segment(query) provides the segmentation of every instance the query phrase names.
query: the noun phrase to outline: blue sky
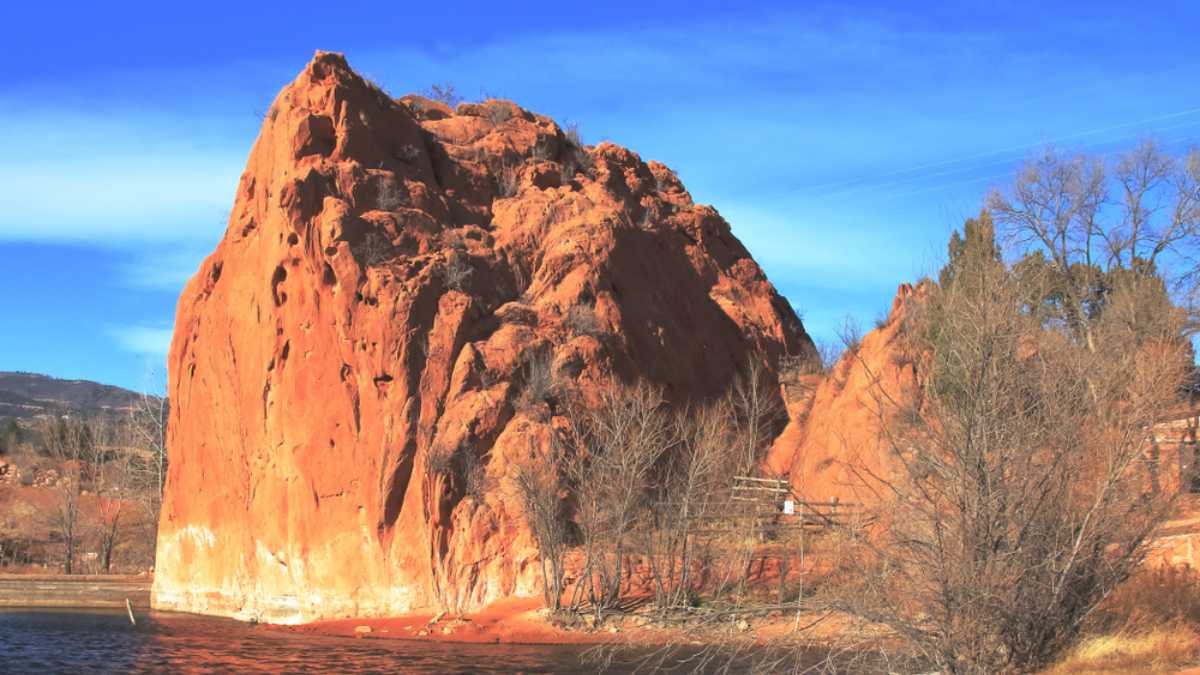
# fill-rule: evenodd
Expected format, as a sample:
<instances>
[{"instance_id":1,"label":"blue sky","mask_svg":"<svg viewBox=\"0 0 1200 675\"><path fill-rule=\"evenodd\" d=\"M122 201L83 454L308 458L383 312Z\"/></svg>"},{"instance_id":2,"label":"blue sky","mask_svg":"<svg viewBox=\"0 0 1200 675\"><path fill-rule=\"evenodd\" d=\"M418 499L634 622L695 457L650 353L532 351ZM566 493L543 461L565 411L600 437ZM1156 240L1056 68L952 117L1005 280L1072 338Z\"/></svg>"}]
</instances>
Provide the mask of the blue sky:
<instances>
[{"instance_id":1,"label":"blue sky","mask_svg":"<svg viewBox=\"0 0 1200 675\"><path fill-rule=\"evenodd\" d=\"M352 65L397 96L448 81L471 99L484 94L511 98L527 108L579 124L586 142L611 140L675 168L698 201L711 203L722 213L818 339L831 339L847 314L867 325L888 306L897 284L937 269L950 231L978 209L988 188L1003 184L1020 161L1045 143L1097 153L1119 149L1149 134L1177 147L1200 142L1200 42L1195 39L1200 3L1162 0L1153 3L1083 2L875 3L763 3L727 10L724 3L490 3L411 7L401 3L193 3L195 10L171 7L177 3L8 3L0 11L0 25L8 26L4 69L0 73L0 213L0 370L29 370L141 388L150 370L163 363L179 290L220 237L262 111L318 48L345 52Z\"/></svg>"}]
</instances>

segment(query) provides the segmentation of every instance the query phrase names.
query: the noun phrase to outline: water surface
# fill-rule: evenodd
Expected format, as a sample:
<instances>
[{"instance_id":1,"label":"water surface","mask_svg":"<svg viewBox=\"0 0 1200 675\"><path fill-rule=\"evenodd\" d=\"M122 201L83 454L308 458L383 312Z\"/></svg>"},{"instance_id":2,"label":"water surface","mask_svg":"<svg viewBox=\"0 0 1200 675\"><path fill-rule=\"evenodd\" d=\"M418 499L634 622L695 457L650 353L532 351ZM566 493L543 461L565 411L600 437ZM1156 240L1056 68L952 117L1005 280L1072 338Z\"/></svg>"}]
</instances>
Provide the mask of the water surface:
<instances>
[{"instance_id":1,"label":"water surface","mask_svg":"<svg viewBox=\"0 0 1200 675\"><path fill-rule=\"evenodd\" d=\"M0 610L0 671L19 673L290 673L313 672L358 673L596 673L596 666L584 661L585 648L569 646L481 645L304 635L223 619L183 614L161 613L138 614L138 626L132 626L123 611L83 610Z\"/></svg>"}]
</instances>

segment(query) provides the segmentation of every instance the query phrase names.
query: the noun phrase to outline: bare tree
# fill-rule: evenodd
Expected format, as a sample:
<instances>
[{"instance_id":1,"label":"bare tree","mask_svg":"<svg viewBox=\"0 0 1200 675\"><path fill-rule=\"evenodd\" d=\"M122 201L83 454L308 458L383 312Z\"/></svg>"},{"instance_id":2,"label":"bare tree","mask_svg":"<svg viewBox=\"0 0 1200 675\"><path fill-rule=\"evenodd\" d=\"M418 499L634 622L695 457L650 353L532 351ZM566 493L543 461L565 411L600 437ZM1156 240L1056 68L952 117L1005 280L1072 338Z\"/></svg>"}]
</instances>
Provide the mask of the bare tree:
<instances>
[{"instance_id":1,"label":"bare tree","mask_svg":"<svg viewBox=\"0 0 1200 675\"><path fill-rule=\"evenodd\" d=\"M140 449L125 444L132 434L101 419L92 423L93 443L88 461L94 508L91 519L101 567L106 574L112 571L118 545L124 540L131 517L130 505L140 502L157 504L159 495L154 485L148 485L136 475L137 460ZM147 519L156 520L157 507L146 514ZM152 542L154 529L150 529L146 538Z\"/></svg>"},{"instance_id":2,"label":"bare tree","mask_svg":"<svg viewBox=\"0 0 1200 675\"><path fill-rule=\"evenodd\" d=\"M130 411L127 429L130 433L130 445L149 451L154 459L151 463L154 483L160 496L164 486L167 462L166 436L167 430L169 406L167 397L159 392L165 380L160 370L152 370L148 376L149 384L138 397Z\"/></svg>"},{"instance_id":3,"label":"bare tree","mask_svg":"<svg viewBox=\"0 0 1200 675\"><path fill-rule=\"evenodd\" d=\"M563 591L564 573L563 559L568 545L567 515L563 497L565 486L559 472L562 459L562 447L552 433L549 447L543 456L537 456L531 443L529 455L516 464L513 479L525 518L539 551L544 597L547 607L556 613L560 610Z\"/></svg>"},{"instance_id":4,"label":"bare tree","mask_svg":"<svg viewBox=\"0 0 1200 675\"><path fill-rule=\"evenodd\" d=\"M91 428L86 421L65 417L44 420L38 430L39 440L47 455L58 461L60 475L53 485L56 497L48 517L49 524L64 546L63 571L69 575L77 572L77 552L83 536L84 526L81 516L80 500L83 483L90 471L95 442Z\"/></svg>"},{"instance_id":5,"label":"bare tree","mask_svg":"<svg viewBox=\"0 0 1200 675\"><path fill-rule=\"evenodd\" d=\"M1128 272L1146 275L1164 274L1171 289L1194 292L1199 280L1196 254L1200 240L1200 153L1194 151L1183 157L1172 156L1150 140L1117 157L1109 169L1103 158L1080 155L1065 156L1050 148L1025 165L1009 190L989 195L988 205L997 222L1006 228L1005 238L1025 256L1024 267L1044 267L1044 302L1053 304L1065 323L1091 350L1096 348L1092 324L1117 274Z\"/></svg>"},{"instance_id":6,"label":"bare tree","mask_svg":"<svg viewBox=\"0 0 1200 675\"><path fill-rule=\"evenodd\" d=\"M604 610L618 603L625 561L632 532L648 497L649 480L656 461L674 442L664 399L658 390L644 383L629 387L614 384L603 389L596 405L572 402L568 416L572 424L566 439L568 446L567 474L576 494L576 520L584 548L585 566L572 601L572 608L578 608L586 595L599 620Z\"/></svg>"},{"instance_id":7,"label":"bare tree","mask_svg":"<svg viewBox=\"0 0 1200 675\"><path fill-rule=\"evenodd\" d=\"M452 252L446 259L445 265L442 269L442 275L446 288L462 291L466 291L473 271L470 265L464 260L465 256L457 252Z\"/></svg>"},{"instance_id":8,"label":"bare tree","mask_svg":"<svg viewBox=\"0 0 1200 675\"><path fill-rule=\"evenodd\" d=\"M735 380L727 396L733 421L739 431L735 440L742 450L742 461L734 469L740 473L749 473L753 471L764 453L778 434L787 417L779 389L770 372L752 355L747 361L745 369Z\"/></svg>"},{"instance_id":9,"label":"bare tree","mask_svg":"<svg viewBox=\"0 0 1200 675\"><path fill-rule=\"evenodd\" d=\"M1189 362L1179 316L1152 277L1114 276L1102 307L1089 313L1082 331L1078 305L1055 306L1057 314L1034 302L1064 271L1051 267L1014 273L1000 260L989 228L976 222L957 252L952 248L951 269L904 328L921 381L914 400L901 400L879 386L872 391L892 471L860 477L879 496L875 525L845 560L850 572L833 596L834 605L891 630L946 673L1025 672L1042 666L1068 645L1089 613L1142 560L1147 539L1169 509L1174 495L1148 479L1145 460L1152 439L1148 431L1159 412L1175 401ZM1054 233L1034 245L1049 247L1062 239L1087 242L1093 198L1085 196L1092 169L1076 165L1052 174L1056 189L1069 191L1053 209ZM1052 255L1073 255L1073 244Z\"/></svg>"},{"instance_id":10,"label":"bare tree","mask_svg":"<svg viewBox=\"0 0 1200 675\"><path fill-rule=\"evenodd\" d=\"M453 109L463 101L463 97L457 93L455 86L451 83L448 82L444 83L436 83L432 85L423 94L428 98L440 102Z\"/></svg>"},{"instance_id":11,"label":"bare tree","mask_svg":"<svg viewBox=\"0 0 1200 675\"><path fill-rule=\"evenodd\" d=\"M664 462L642 534L643 547L647 557L660 613L690 605L699 591L693 579L693 570L698 559L705 557L701 549L707 540L702 534L704 528L712 526L729 488L730 478L745 463L744 447L738 444L738 431L729 397L691 410L679 410L672 415L673 437L677 440L669 461Z\"/></svg>"}]
</instances>

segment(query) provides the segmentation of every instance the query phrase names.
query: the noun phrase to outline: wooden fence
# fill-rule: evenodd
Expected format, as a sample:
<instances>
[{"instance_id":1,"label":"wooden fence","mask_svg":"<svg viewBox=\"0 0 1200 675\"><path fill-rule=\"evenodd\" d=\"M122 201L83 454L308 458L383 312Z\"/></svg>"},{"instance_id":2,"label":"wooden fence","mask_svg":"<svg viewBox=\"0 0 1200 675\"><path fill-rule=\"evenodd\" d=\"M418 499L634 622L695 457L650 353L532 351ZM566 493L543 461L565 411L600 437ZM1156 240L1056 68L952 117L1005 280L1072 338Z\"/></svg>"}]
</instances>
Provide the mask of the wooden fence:
<instances>
[{"instance_id":1,"label":"wooden fence","mask_svg":"<svg viewBox=\"0 0 1200 675\"><path fill-rule=\"evenodd\" d=\"M853 526L860 520L862 513L857 504L835 501L823 502L803 500L796 496L788 481L746 476L735 476L727 502L718 504L706 513L693 517L697 521L692 533L702 535L729 533L746 533L768 538L774 538L801 531L820 531Z\"/></svg>"}]
</instances>

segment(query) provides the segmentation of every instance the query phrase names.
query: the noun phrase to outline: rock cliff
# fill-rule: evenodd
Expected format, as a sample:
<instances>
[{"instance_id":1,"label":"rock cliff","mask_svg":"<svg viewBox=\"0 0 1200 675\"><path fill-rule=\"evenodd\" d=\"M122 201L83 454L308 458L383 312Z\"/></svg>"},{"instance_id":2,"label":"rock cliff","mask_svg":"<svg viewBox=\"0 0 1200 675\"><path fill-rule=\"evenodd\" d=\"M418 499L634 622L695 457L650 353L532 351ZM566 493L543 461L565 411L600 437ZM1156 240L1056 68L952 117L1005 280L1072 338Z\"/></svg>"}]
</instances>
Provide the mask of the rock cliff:
<instances>
[{"instance_id":1,"label":"rock cliff","mask_svg":"<svg viewBox=\"0 0 1200 675\"><path fill-rule=\"evenodd\" d=\"M921 289L903 283L898 289L887 320L865 335L857 345L849 347L826 376L810 381L808 395L797 405L789 405L789 423L774 444L766 460L769 473L788 476L795 492L808 500L820 502L834 500L859 504L875 502L878 482L871 477L892 475L890 447L882 436L881 410L894 410L896 401L912 401L917 392L915 366L907 357L908 351L902 343L904 314L915 296L920 296Z\"/></svg>"},{"instance_id":2,"label":"rock cliff","mask_svg":"<svg viewBox=\"0 0 1200 675\"><path fill-rule=\"evenodd\" d=\"M535 548L505 484L512 461L539 451L555 421L529 381L539 362L584 392L609 378L650 380L679 402L719 393L750 357L774 370L783 355L811 358L815 351L800 322L714 209L696 204L670 169L608 142L586 147L552 120L499 100L450 107L415 95L395 100L351 70L341 55L320 52L272 104L242 176L224 238L181 295L170 354L170 465L159 530L153 602L159 608L286 622L392 614L428 607L467 611L502 597L537 593Z\"/></svg>"}]
</instances>

